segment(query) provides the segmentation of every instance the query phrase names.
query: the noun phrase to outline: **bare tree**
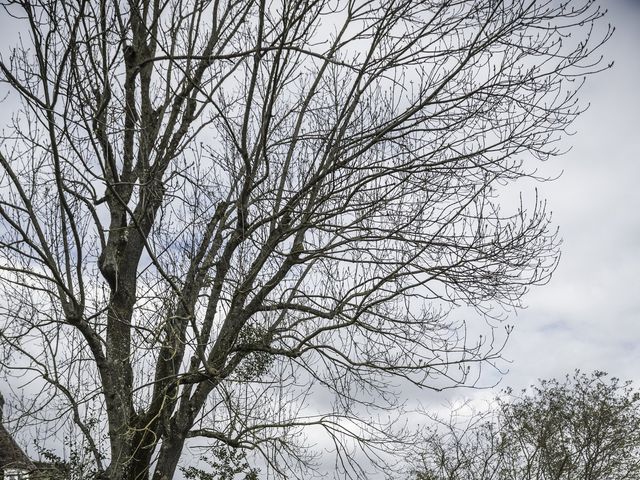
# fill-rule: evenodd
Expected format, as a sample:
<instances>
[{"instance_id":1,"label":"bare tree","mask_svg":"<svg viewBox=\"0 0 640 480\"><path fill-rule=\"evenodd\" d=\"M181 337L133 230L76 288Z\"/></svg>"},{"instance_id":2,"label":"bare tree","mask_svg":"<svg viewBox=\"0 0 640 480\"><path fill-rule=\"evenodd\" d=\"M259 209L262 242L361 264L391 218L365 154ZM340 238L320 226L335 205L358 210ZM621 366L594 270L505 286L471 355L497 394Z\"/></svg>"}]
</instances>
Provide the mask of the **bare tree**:
<instances>
[{"instance_id":1,"label":"bare tree","mask_svg":"<svg viewBox=\"0 0 640 480\"><path fill-rule=\"evenodd\" d=\"M314 461L305 433L322 429L335 444L337 468L352 476L364 476L351 445L375 460L398 432L385 420L400 407L402 384L439 388L467 382L471 366L499 358L501 342L492 323L481 337L467 336L465 324L446 317L454 306L474 306L480 318L503 318L500 312L517 306L529 286L547 281L557 259L557 238L542 200L506 209L497 199L502 188L523 177L535 176L536 162L557 154L556 142L581 109L575 96L586 75L602 68L594 51L611 35L606 27L596 39L592 29L603 13L589 0L584 3L524 0L306 0L281 2L198 0L3 0L4 13L24 29L17 46L0 64L2 82L20 102L4 134L0 158L0 262L4 299L1 305L5 372L25 371L48 384L27 413L36 422L73 420L104 479L172 479L188 439L257 452L273 474L306 476Z\"/></svg>"}]
</instances>

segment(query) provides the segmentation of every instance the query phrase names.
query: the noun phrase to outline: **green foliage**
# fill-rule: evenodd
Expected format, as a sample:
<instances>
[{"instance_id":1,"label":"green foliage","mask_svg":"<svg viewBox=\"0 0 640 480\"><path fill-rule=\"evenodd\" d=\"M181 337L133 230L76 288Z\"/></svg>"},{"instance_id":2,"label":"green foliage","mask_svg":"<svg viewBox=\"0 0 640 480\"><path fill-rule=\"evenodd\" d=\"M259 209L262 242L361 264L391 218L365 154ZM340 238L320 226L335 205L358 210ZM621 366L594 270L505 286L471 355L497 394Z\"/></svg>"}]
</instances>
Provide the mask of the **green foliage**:
<instances>
[{"instance_id":1,"label":"green foliage","mask_svg":"<svg viewBox=\"0 0 640 480\"><path fill-rule=\"evenodd\" d=\"M32 477L37 480L41 479L54 480L82 480L96 477L97 471L94 464L90 459L90 453L87 448L78 448L72 447L67 459L64 459L52 451L41 446L34 442L35 447L41 460L35 464L39 472ZM71 444L70 439L66 436L64 440L67 445Z\"/></svg>"},{"instance_id":2,"label":"green foliage","mask_svg":"<svg viewBox=\"0 0 640 480\"><path fill-rule=\"evenodd\" d=\"M207 470L191 466L189 467L181 467L184 478L190 480L233 480L241 478L244 480L258 480L259 469L251 468L246 458L246 454L243 450L224 447L217 447L212 450L212 456L202 456L201 460L209 466ZM242 473L245 477L239 477Z\"/></svg>"},{"instance_id":3,"label":"green foliage","mask_svg":"<svg viewBox=\"0 0 640 480\"><path fill-rule=\"evenodd\" d=\"M616 480L640 478L640 394L632 388L631 383L609 378L603 371L587 375L577 372L571 377L567 376L564 381L546 380L518 394L509 389L496 401L496 409L475 415L463 422L456 418L427 438L422 464L414 473L414 480Z\"/></svg>"},{"instance_id":4,"label":"green foliage","mask_svg":"<svg viewBox=\"0 0 640 480\"><path fill-rule=\"evenodd\" d=\"M248 381L262 376L269 371L275 360L274 356L266 351L261 351L260 348L265 348L270 343L266 341L268 333L264 328L258 325L247 324L243 328L238 336L237 343L239 349L245 349L250 351L237 368L235 372L235 378L240 381Z\"/></svg>"}]
</instances>

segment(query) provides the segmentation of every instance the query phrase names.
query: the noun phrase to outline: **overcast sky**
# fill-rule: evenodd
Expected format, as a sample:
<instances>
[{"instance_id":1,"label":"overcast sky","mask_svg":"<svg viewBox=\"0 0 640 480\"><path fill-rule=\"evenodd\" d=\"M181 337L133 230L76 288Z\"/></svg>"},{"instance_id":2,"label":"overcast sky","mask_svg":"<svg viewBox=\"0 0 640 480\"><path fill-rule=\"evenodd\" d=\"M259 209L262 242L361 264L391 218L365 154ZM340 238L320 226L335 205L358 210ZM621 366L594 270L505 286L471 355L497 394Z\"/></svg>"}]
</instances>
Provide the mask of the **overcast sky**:
<instances>
[{"instance_id":1,"label":"overcast sky","mask_svg":"<svg viewBox=\"0 0 640 480\"><path fill-rule=\"evenodd\" d=\"M513 361L502 384L517 387L525 386L540 378L559 376L578 368L587 371L598 369L640 385L640 215L640 55L640 0L608 0L602 3L609 11L609 20L617 30L604 51L607 58L616 61L613 69L591 78L581 96L592 105L574 124L575 135L569 139L573 150L548 166L550 173L564 171L560 179L538 186L541 192L548 200L563 241L561 262L549 285L532 290L526 301L529 307L514 318L515 328L504 356Z\"/></svg>"},{"instance_id":2,"label":"overcast sky","mask_svg":"<svg viewBox=\"0 0 640 480\"><path fill-rule=\"evenodd\" d=\"M498 364L507 374L485 369L477 385L488 387L497 383L497 387L478 390L461 389L419 393L421 403L431 410L443 413L453 403L476 399L479 408L506 386L519 389L536 383L538 379L559 378L578 369L587 372L602 370L623 380L631 380L640 389L640 226L640 37L640 0L604 0L599 3L608 10L608 20L615 28L615 34L602 50L606 62L615 61L613 68L589 78L581 94L582 102L591 106L572 126L573 135L563 142L571 151L544 164L541 176L561 177L554 181L523 186L523 193L530 198L533 186L548 203L548 208L553 214L553 223L559 227L562 240L560 263L549 284L531 289L524 301L527 307L510 316L506 322L514 328L504 351L504 361ZM479 320L464 312L464 316L470 323Z\"/></svg>"},{"instance_id":3,"label":"overcast sky","mask_svg":"<svg viewBox=\"0 0 640 480\"><path fill-rule=\"evenodd\" d=\"M531 384L539 378L559 377L577 368L587 371L598 369L640 385L640 216L640 91L640 0L603 0L602 4L609 9L609 20L616 28L615 34L603 51L607 59L616 61L613 69L591 78L582 93L582 98L591 103L591 108L576 121L573 130L577 133L568 140L573 147L571 152L547 165L549 175L564 172L557 181L539 185L540 192L548 201L563 241L561 262L549 285L532 290L526 300L528 307L509 320L515 327L504 355L512 363L503 365L510 370L500 384L519 388ZM436 403L460 395L475 396L467 390L431 396Z\"/></svg>"}]
</instances>

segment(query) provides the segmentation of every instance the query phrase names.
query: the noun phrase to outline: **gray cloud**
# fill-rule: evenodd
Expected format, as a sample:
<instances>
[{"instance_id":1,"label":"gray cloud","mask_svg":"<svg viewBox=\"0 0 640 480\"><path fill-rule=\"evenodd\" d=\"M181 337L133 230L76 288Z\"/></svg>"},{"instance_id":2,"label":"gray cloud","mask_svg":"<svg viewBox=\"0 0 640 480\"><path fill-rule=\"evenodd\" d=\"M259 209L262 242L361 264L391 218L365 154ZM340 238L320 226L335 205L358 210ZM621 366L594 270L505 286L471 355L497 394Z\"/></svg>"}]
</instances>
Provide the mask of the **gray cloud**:
<instances>
[{"instance_id":1,"label":"gray cloud","mask_svg":"<svg viewBox=\"0 0 640 480\"><path fill-rule=\"evenodd\" d=\"M616 34L603 50L605 58L615 60L615 68L590 79L582 95L592 106L575 124L576 135L567 139L573 150L549 166L550 172L565 171L559 180L539 186L540 191L549 201L563 239L562 260L550 285L532 291L527 300L529 307L513 319L516 327L505 354L513 362L503 384L524 386L540 378L558 376L577 368L585 370L601 369L621 378L634 380L640 386L640 373L636 367L640 362L640 227L640 136L638 79L640 75L640 56L636 53L640 42L640 1L622 0L606 3L610 21L616 28Z\"/></svg>"}]
</instances>

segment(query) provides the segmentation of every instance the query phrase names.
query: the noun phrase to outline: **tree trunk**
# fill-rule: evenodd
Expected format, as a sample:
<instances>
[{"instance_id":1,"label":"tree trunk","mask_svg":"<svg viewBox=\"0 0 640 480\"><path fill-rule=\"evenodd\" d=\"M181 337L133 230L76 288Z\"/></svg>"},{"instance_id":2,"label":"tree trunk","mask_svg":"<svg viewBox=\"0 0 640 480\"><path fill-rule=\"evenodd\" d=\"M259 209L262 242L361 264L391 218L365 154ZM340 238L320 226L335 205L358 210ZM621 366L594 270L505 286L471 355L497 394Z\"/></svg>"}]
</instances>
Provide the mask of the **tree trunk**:
<instances>
[{"instance_id":1,"label":"tree trunk","mask_svg":"<svg viewBox=\"0 0 640 480\"><path fill-rule=\"evenodd\" d=\"M161 447L157 465L154 472L152 480L171 480L174 476L184 446L185 438L183 434L174 434L168 439L164 439Z\"/></svg>"}]
</instances>

